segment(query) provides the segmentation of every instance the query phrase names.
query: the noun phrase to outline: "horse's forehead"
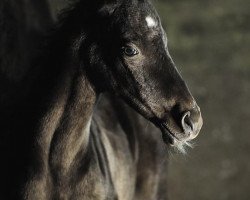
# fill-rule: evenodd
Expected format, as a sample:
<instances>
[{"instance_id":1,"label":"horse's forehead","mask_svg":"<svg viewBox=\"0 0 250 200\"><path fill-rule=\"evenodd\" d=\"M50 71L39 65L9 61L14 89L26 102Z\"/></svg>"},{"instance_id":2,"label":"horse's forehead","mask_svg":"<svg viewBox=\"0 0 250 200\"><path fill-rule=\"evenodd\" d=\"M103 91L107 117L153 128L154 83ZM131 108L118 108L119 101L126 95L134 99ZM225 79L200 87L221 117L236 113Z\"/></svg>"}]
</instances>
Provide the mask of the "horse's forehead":
<instances>
[{"instance_id":1,"label":"horse's forehead","mask_svg":"<svg viewBox=\"0 0 250 200\"><path fill-rule=\"evenodd\" d=\"M145 18L146 24L148 28L156 28L158 26L158 22L155 18L150 15L147 15Z\"/></svg>"},{"instance_id":2,"label":"horse's forehead","mask_svg":"<svg viewBox=\"0 0 250 200\"><path fill-rule=\"evenodd\" d=\"M129 24L131 24L131 28L138 31L139 32L146 37L151 38L153 38L158 35L161 35L162 30L160 21L159 20L156 15L155 15L151 13L145 13L139 17L136 21L137 22L133 23L135 21L131 20L133 21Z\"/></svg>"},{"instance_id":3,"label":"horse's forehead","mask_svg":"<svg viewBox=\"0 0 250 200\"><path fill-rule=\"evenodd\" d=\"M143 10L141 9L136 10L136 11L130 8L124 12L126 13L123 17L122 19L124 23L122 24L127 25L128 25L135 28L137 27L140 28L144 28L149 30L152 29L157 30L157 27L159 31L160 29L160 22L157 14L154 10L148 9Z\"/></svg>"},{"instance_id":4,"label":"horse's forehead","mask_svg":"<svg viewBox=\"0 0 250 200\"><path fill-rule=\"evenodd\" d=\"M123 19L131 23L134 23L139 22L143 20L151 18L151 20L157 21L157 17L158 15L153 7L149 2L145 1L144 2L140 2L136 4L126 4L119 7L118 12L120 15L122 12L122 17L124 17Z\"/></svg>"},{"instance_id":5,"label":"horse's forehead","mask_svg":"<svg viewBox=\"0 0 250 200\"><path fill-rule=\"evenodd\" d=\"M118 22L119 20L118 26L119 26L124 37L130 38L134 36L132 35L137 35L141 36L150 40L160 35L164 35L162 33L162 29L160 20L158 15L154 8L149 4L144 4L142 7L142 3L141 5L129 5L120 7L120 9L117 9L116 15L114 16L113 20L119 19Z\"/></svg>"}]
</instances>

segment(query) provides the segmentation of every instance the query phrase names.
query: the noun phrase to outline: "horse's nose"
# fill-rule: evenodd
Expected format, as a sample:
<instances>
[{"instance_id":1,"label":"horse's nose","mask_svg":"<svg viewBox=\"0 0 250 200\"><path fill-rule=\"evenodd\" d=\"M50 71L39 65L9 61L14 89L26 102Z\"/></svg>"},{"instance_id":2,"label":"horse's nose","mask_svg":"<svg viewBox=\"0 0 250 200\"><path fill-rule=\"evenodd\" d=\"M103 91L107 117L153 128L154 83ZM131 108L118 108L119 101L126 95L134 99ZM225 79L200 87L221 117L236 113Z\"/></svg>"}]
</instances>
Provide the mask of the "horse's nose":
<instances>
[{"instance_id":1,"label":"horse's nose","mask_svg":"<svg viewBox=\"0 0 250 200\"><path fill-rule=\"evenodd\" d=\"M200 109L196 104L193 108L183 113L181 120L181 125L183 129L185 135L190 139L194 139L198 134L202 126L203 121L201 115Z\"/></svg>"}]
</instances>

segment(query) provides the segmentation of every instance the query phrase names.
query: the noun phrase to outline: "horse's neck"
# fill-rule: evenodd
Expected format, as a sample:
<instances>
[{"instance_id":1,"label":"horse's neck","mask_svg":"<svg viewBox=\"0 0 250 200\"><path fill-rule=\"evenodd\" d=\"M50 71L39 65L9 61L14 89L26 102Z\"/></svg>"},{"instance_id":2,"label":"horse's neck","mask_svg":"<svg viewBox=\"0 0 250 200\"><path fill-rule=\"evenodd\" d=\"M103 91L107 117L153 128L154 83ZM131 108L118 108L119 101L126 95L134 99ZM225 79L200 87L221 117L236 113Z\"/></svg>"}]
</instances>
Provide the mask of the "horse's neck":
<instances>
[{"instance_id":1,"label":"horse's neck","mask_svg":"<svg viewBox=\"0 0 250 200\"><path fill-rule=\"evenodd\" d=\"M28 129L31 133L31 138L36 142L32 145L34 157L31 157L32 162L35 161L37 162L30 165L39 166L39 169L43 169L46 174L49 170L54 176L54 178L58 178L66 177L76 159L79 152L81 151L81 155L87 148L89 140L89 131L92 114L96 98L96 95L83 70L78 67L71 66L70 62L64 61L63 64L70 63L65 67L62 65L52 72L44 72L39 76L43 77L35 83L34 92L31 96L30 100L27 106L31 112L27 111L29 115L28 119L34 118L30 121L36 125ZM30 169L35 173L38 171L36 167ZM27 126L30 122L26 122Z\"/></svg>"},{"instance_id":2,"label":"horse's neck","mask_svg":"<svg viewBox=\"0 0 250 200\"><path fill-rule=\"evenodd\" d=\"M73 161L75 161L78 152L83 150L87 148L89 140L89 132L92 114L95 101L95 95L85 76L78 75L71 80L72 84L68 92L67 100L63 104L63 105L60 109L55 102L54 109L50 111L49 115L53 115L58 112L61 113L60 120L57 121L58 125L55 127L54 131L51 135L50 150L49 149L50 157L50 166L55 170L62 175L67 175L67 172L70 168ZM46 124L44 128L47 130L46 126L51 124ZM47 121L45 118L45 124ZM56 118L58 116L53 116ZM53 122L53 118L51 121Z\"/></svg>"}]
</instances>

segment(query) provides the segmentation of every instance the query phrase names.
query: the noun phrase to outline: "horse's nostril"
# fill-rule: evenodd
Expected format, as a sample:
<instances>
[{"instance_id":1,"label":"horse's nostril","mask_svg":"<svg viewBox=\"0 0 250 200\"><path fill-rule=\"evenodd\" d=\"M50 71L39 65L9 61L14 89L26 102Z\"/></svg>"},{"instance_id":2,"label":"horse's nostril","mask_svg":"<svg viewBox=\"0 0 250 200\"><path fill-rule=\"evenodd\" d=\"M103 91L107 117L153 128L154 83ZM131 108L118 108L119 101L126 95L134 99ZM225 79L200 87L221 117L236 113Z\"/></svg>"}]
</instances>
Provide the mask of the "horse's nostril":
<instances>
[{"instance_id":1,"label":"horse's nostril","mask_svg":"<svg viewBox=\"0 0 250 200\"><path fill-rule=\"evenodd\" d=\"M181 121L182 127L184 131L185 134L190 134L195 130L193 130L194 128L193 123L190 118L190 111L187 112L186 111L182 117L182 120Z\"/></svg>"}]
</instances>

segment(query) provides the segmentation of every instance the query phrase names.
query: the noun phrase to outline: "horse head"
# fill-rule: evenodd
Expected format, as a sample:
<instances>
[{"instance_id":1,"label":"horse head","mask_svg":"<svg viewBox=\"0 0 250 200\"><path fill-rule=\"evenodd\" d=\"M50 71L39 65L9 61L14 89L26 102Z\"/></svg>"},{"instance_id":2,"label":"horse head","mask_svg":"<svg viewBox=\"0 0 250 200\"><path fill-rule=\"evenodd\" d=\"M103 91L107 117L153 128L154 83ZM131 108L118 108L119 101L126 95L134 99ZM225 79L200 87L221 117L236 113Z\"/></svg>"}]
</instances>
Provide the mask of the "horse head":
<instances>
[{"instance_id":1,"label":"horse head","mask_svg":"<svg viewBox=\"0 0 250 200\"><path fill-rule=\"evenodd\" d=\"M83 65L86 66L86 72L91 81L98 91L103 92L107 91L115 94L120 97L128 104L139 113L154 124L161 129L164 141L175 146L181 146L197 136L202 126L202 119L200 109L197 104L179 73L169 53L167 43L167 36L161 24L160 18L151 3L146 0L99 0L92 3L83 2L79 7L85 10L81 16L85 26L82 35L79 40L79 50L78 54Z\"/></svg>"}]
</instances>

